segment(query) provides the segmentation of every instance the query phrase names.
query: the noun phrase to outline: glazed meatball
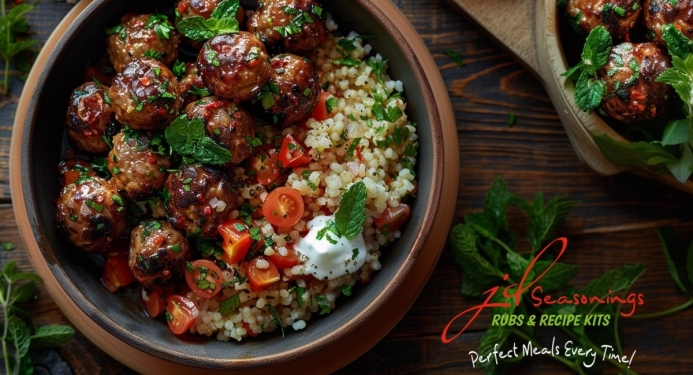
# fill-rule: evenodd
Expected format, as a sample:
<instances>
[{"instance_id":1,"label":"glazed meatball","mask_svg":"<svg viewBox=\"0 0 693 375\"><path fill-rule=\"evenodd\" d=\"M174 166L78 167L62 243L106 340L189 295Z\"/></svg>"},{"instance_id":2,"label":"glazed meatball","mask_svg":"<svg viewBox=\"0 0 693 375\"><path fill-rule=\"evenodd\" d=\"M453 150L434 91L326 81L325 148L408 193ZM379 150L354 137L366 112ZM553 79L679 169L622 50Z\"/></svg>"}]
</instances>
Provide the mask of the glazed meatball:
<instances>
[{"instance_id":1,"label":"glazed meatball","mask_svg":"<svg viewBox=\"0 0 693 375\"><path fill-rule=\"evenodd\" d=\"M234 165L238 164L250 156L253 150L252 145L248 142L248 138L255 139L255 125L256 121L253 115L231 102L214 96L210 96L202 99L187 106L185 111L189 119L200 118L205 125L205 129L208 136L214 140L218 145L227 149L231 152L232 158L227 165Z\"/></svg>"},{"instance_id":2,"label":"glazed meatball","mask_svg":"<svg viewBox=\"0 0 693 375\"><path fill-rule=\"evenodd\" d=\"M120 130L120 124L117 123L111 106L106 98L106 91L108 87L101 86L93 82L88 82L76 88L72 94L66 116L67 132L69 136L81 150L92 153L103 153L108 152L109 146L106 140L110 138Z\"/></svg>"},{"instance_id":3,"label":"glazed meatball","mask_svg":"<svg viewBox=\"0 0 693 375\"><path fill-rule=\"evenodd\" d=\"M200 52L197 61L197 69L205 85L213 94L230 100L235 99L241 101L249 100L256 97L269 77L270 73L269 57L262 42L252 34L245 32L234 34L219 35L206 42Z\"/></svg>"},{"instance_id":4,"label":"glazed meatball","mask_svg":"<svg viewBox=\"0 0 693 375\"><path fill-rule=\"evenodd\" d=\"M148 15L140 15L129 13L121 19L120 24L108 30L107 47L112 62L117 72L121 72L133 59L145 57L152 58L159 60L164 64L170 66L175 62L178 56L179 36L165 15L156 14Z\"/></svg>"},{"instance_id":5,"label":"glazed meatball","mask_svg":"<svg viewBox=\"0 0 693 375\"><path fill-rule=\"evenodd\" d=\"M113 138L113 147L107 158L108 168L114 176L112 180L118 189L125 192L127 196L136 201L140 201L154 194L163 187L167 176L167 171L171 165L170 159L152 149L152 139L156 137L156 144L160 146L162 142L160 134L156 136L146 132L134 132L129 130L120 133Z\"/></svg>"},{"instance_id":6,"label":"glazed meatball","mask_svg":"<svg viewBox=\"0 0 693 375\"><path fill-rule=\"evenodd\" d=\"M199 235L205 237L216 237L218 233L217 229L219 225L229 220L229 216L238 206L238 199L235 186L231 180L224 172L205 166L197 165L187 165L182 167L179 172L170 174L166 182L166 188L171 195L166 210L170 221L174 227L191 235Z\"/></svg>"},{"instance_id":7,"label":"glazed meatball","mask_svg":"<svg viewBox=\"0 0 693 375\"><path fill-rule=\"evenodd\" d=\"M612 48L607 64L596 74L606 85L606 91L601 107L608 115L616 120L633 123L653 119L664 111L670 90L670 85L654 81L660 74L671 66L669 58L653 41L646 43L622 43Z\"/></svg>"},{"instance_id":8,"label":"glazed meatball","mask_svg":"<svg viewBox=\"0 0 693 375\"><path fill-rule=\"evenodd\" d=\"M179 85L172 72L160 62L152 59L141 58L132 60L122 72L117 74L110 88L109 93L117 120L137 130L154 131L160 131L177 117L182 105L181 92Z\"/></svg>"},{"instance_id":9,"label":"glazed meatball","mask_svg":"<svg viewBox=\"0 0 693 375\"><path fill-rule=\"evenodd\" d=\"M196 16L200 16L206 19L209 19L212 13L223 0L178 0L176 8L181 17L178 20ZM242 6L239 6L236 14L236 18L240 25L244 22L245 12Z\"/></svg>"},{"instance_id":10,"label":"glazed meatball","mask_svg":"<svg viewBox=\"0 0 693 375\"><path fill-rule=\"evenodd\" d=\"M285 54L274 57L271 61L272 70L269 81L263 88L259 101L268 116L267 120L284 126L293 124L303 119L311 113L317 102L321 89L319 83L319 78L316 67L310 60L291 54Z\"/></svg>"},{"instance_id":11,"label":"glazed meatball","mask_svg":"<svg viewBox=\"0 0 693 375\"><path fill-rule=\"evenodd\" d=\"M662 37L662 27L668 24L672 24L680 31L689 38L693 39L693 0L680 0L676 1L666 0L645 0L644 5L644 17L647 28L654 34L653 40L662 45L666 44Z\"/></svg>"},{"instance_id":12,"label":"glazed meatball","mask_svg":"<svg viewBox=\"0 0 693 375\"><path fill-rule=\"evenodd\" d=\"M641 12L641 6L642 0L569 0L567 6L567 14L573 21L573 25L578 29L587 34L599 25L604 26L615 39L623 39L635 25Z\"/></svg>"},{"instance_id":13,"label":"glazed meatball","mask_svg":"<svg viewBox=\"0 0 693 375\"><path fill-rule=\"evenodd\" d=\"M114 185L110 182L98 177L86 177L66 186L61 192L58 198L56 219L58 225L66 234L70 242L77 247L88 252L102 252L108 250L109 246L125 231L127 223L126 218L127 214L123 199L118 193Z\"/></svg>"},{"instance_id":14,"label":"glazed meatball","mask_svg":"<svg viewBox=\"0 0 693 375\"><path fill-rule=\"evenodd\" d=\"M248 31L256 33L267 46L272 49L279 49L298 54L302 54L310 51L326 40L327 30L323 16L324 11L317 1L311 0L267 0L258 3L258 8L250 17L247 23Z\"/></svg>"},{"instance_id":15,"label":"glazed meatball","mask_svg":"<svg viewBox=\"0 0 693 375\"><path fill-rule=\"evenodd\" d=\"M184 97L184 108L191 103L196 101L203 97L210 96L211 94L204 84L201 77L198 75L196 65L192 63L186 63L185 67L185 71L179 82L179 85Z\"/></svg>"},{"instance_id":16,"label":"glazed meatball","mask_svg":"<svg viewBox=\"0 0 693 375\"><path fill-rule=\"evenodd\" d=\"M187 239L167 222L163 221L145 221L131 231L129 259L128 264L138 282L143 286L147 288L159 287L178 282L184 279L186 263L190 256L190 247Z\"/></svg>"}]
</instances>

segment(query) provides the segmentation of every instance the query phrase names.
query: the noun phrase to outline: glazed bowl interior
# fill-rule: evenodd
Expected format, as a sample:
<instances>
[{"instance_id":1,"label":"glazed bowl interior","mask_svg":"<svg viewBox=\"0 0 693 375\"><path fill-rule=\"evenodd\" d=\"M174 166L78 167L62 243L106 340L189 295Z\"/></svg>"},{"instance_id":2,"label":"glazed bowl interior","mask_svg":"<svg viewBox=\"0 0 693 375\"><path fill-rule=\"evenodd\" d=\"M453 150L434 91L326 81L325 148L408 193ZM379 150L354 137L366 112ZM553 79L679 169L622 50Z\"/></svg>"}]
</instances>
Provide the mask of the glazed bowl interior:
<instances>
[{"instance_id":1,"label":"glazed bowl interior","mask_svg":"<svg viewBox=\"0 0 693 375\"><path fill-rule=\"evenodd\" d=\"M144 13L172 7L173 1L102 0L93 2L73 23L52 52L30 100L21 147L21 166L22 174L21 189L33 235L59 285L85 314L112 335L132 346L163 359L196 367L212 369L248 369L277 364L311 354L318 346L331 344L345 333L358 328L360 322L386 310L390 290L397 287L406 276L431 229L431 223L437 212L442 178L442 151L435 148L441 138L441 125L430 88L412 50L393 24L368 0L343 1L325 0L323 6L334 15L343 33L351 30L377 36L368 42L390 62L389 75L404 82L409 120L418 124L420 149L417 166L418 198L412 203L412 215L399 240L383 251L382 270L376 272L368 285L359 289L349 298L341 297L330 316L312 318L305 330L294 332L290 327L285 338L276 332L238 343L219 342L211 338L195 339L175 337L163 320L153 320L145 316L138 301L109 293L100 281L103 259L99 256L88 256L71 246L55 229L55 199L59 192L57 165L65 153L64 118L71 91L82 83L86 66L96 61L105 53L105 28L116 25L122 15L131 11Z\"/></svg>"}]
</instances>

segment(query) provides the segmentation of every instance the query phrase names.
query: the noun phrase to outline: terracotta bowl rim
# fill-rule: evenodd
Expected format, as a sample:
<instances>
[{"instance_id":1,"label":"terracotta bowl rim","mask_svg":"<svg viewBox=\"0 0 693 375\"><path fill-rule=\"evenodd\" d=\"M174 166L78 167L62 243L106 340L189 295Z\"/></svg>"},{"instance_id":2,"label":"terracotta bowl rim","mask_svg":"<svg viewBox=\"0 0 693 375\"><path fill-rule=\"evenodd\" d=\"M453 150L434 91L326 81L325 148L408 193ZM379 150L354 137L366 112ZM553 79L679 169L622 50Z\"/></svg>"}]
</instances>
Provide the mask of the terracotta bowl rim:
<instances>
[{"instance_id":1,"label":"terracotta bowl rim","mask_svg":"<svg viewBox=\"0 0 693 375\"><path fill-rule=\"evenodd\" d=\"M367 303L365 308L329 334L316 341L305 343L290 350L264 356L245 359L229 359L201 358L153 344L149 341L126 330L118 325L89 301L85 297L63 270L50 259L46 259L50 265L50 269L62 288L76 305L97 324L117 338L136 348L161 358L185 365L194 364L199 367L213 369L251 369L265 367L270 363L274 365L308 355L322 346L329 345L348 333L358 329L364 321L374 316L387 302L389 293L387 289L381 290L375 299ZM432 176L430 192L426 198L427 204L420 227L405 260L388 284L388 288L397 288L409 273L431 232L441 198L444 165L443 150L443 134L441 116L431 87L415 51L394 22L377 4L386 0L353 0L353 2L370 11L390 34L392 40L397 41L408 57L410 65L416 68L412 72L419 87L424 92L425 106L433 144L442 146L432 149ZM18 217L29 216L29 223L22 223L33 229L22 231L23 240L39 248L39 243L31 232L41 232L43 228L35 228L38 224L36 207L31 203L35 200L31 188L30 174L22 174L22 181L12 181L12 196L22 195L27 206L14 208L23 212ZM59 55L56 51L62 50L72 38L91 17L101 11L112 0L94 0L77 18L64 34L48 58L47 66L52 66ZM21 149L20 155L12 155L11 167L28 171L29 147L13 147L13 151ZM13 139L13 143L19 142L23 145L28 143L34 117L28 115L22 124L26 130L20 139ZM38 95L45 86L40 81L31 97L28 113L32 115L36 111ZM42 256L46 255L42 248ZM442 248L437 250L439 255Z\"/></svg>"}]
</instances>

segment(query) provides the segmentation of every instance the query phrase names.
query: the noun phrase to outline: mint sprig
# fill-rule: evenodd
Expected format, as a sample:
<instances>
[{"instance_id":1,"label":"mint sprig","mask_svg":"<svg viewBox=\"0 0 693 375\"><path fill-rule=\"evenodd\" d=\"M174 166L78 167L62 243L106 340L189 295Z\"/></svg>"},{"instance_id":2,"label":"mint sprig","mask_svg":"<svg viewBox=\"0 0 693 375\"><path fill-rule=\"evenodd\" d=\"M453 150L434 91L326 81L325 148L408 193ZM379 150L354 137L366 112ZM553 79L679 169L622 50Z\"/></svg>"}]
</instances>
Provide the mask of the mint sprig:
<instances>
[{"instance_id":1,"label":"mint sprig","mask_svg":"<svg viewBox=\"0 0 693 375\"><path fill-rule=\"evenodd\" d=\"M63 344L74 336L74 329L68 326L56 325L43 326L36 329L30 314L16 305L27 302L33 299L37 291L37 283L43 281L37 274L30 272L21 272L17 267L15 262L8 262L0 273L0 305L5 319L1 326L2 334L2 355L5 360L5 374L32 374L34 369L29 353L29 349L39 349L57 347Z\"/></svg>"},{"instance_id":2,"label":"mint sprig","mask_svg":"<svg viewBox=\"0 0 693 375\"><path fill-rule=\"evenodd\" d=\"M218 5L212 13L209 19L199 16L188 17L178 22L177 27L182 34L192 40L202 42L210 39L217 35L235 33L239 31L239 25L236 18L236 14L239 8L239 0L225 0L218 4Z\"/></svg>"},{"instance_id":3,"label":"mint sprig","mask_svg":"<svg viewBox=\"0 0 693 375\"><path fill-rule=\"evenodd\" d=\"M210 138L205 135L204 123L198 118L188 119L186 115L181 115L166 128L165 135L167 141L173 150L181 156L193 159L198 162L207 164L218 165L223 165L227 163L232 159L232 155L230 151L218 145Z\"/></svg>"},{"instance_id":4,"label":"mint sprig","mask_svg":"<svg viewBox=\"0 0 693 375\"><path fill-rule=\"evenodd\" d=\"M339 208L335 214L336 225L341 235L350 240L356 237L362 231L364 223L366 219L365 205L367 197L367 190L364 182L360 181L351 186L343 195Z\"/></svg>"},{"instance_id":5,"label":"mint sprig","mask_svg":"<svg viewBox=\"0 0 693 375\"><path fill-rule=\"evenodd\" d=\"M556 196L545 202L543 194L539 192L532 201L527 201L512 194L501 177L494 181L487 194L482 212L469 213L464 218L464 223L453 227L450 237L450 242L453 255L463 271L462 294L471 297L487 299L490 287L501 286L490 302L510 304L507 308L493 308L492 315L547 315L600 313L611 315L611 322L608 326L596 327L558 327L578 346L586 350L591 350L603 356L602 344L618 341L618 326L619 310L613 305L588 304L579 306L554 304L544 310L535 307L529 289L520 294L520 301L514 301L516 287L541 247L553 238L553 232L566 218L574 202L566 196ZM595 279L582 289L572 289L569 282L578 274L578 267L560 262L555 262L551 255L545 254L535 262L524 285L536 279L537 275L543 275L538 283L543 288L542 293L550 292L557 298L564 296L571 299L574 294L596 296L602 299L615 294L623 298L646 268L641 264L629 265L610 271ZM538 351L543 349L537 340L538 326L524 325L515 326L507 324L491 326L481 338L477 352L480 358L487 356L495 350L502 351L512 350L512 343L518 339L530 342ZM517 206L527 213L530 223L527 233L531 248L525 251L518 251L518 242L508 225L508 210L509 206ZM489 374L506 374L518 362L511 359L499 359L498 363L492 360L479 365ZM550 357L579 374L585 374L579 360L558 354ZM610 359L606 360L623 371L633 373L623 363ZM621 345L611 345L622 355ZM506 297L502 291L507 287L511 288Z\"/></svg>"},{"instance_id":6,"label":"mint sprig","mask_svg":"<svg viewBox=\"0 0 693 375\"><path fill-rule=\"evenodd\" d=\"M585 112L589 112L600 104L606 90L604 83L599 80L596 76L597 71L606 65L612 45L611 34L602 26L598 26L590 32L585 43L581 57L581 61L575 66L563 73L563 76L568 77L574 80L577 78L575 86L575 100L578 107Z\"/></svg>"}]
</instances>

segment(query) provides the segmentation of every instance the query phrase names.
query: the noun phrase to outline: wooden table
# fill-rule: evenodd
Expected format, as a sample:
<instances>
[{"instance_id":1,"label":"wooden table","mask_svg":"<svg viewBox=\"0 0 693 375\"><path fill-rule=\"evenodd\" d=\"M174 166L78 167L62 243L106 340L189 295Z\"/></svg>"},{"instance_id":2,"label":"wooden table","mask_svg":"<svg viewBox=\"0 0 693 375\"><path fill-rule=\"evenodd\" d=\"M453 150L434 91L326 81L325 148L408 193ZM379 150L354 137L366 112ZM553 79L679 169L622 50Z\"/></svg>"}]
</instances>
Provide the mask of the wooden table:
<instances>
[{"instance_id":1,"label":"wooden table","mask_svg":"<svg viewBox=\"0 0 693 375\"><path fill-rule=\"evenodd\" d=\"M568 236L570 243L564 261L581 266L575 286L580 287L607 270L636 262L644 262L648 269L633 289L645 295L645 305L638 311L646 312L674 306L686 301L687 297L677 289L668 272L655 229L667 223L690 240L693 229L693 196L630 174L604 178L594 174L578 161L554 110L541 86L531 75L479 30L443 0L394 0L396 4L418 30L435 58L448 88L455 113L459 139L460 183L454 224L459 223L465 213L480 209L488 185L497 176L504 176L514 193L528 199L541 190L548 196L567 194L579 202L558 234ZM464 335L448 345L441 344L440 333L450 319L480 301L461 297L459 292L462 275L447 247L432 277L411 310L389 335L367 353L342 370L338 374L427 373L454 374L473 371L468 352L477 348L478 341L490 320L490 313L483 314ZM641 374L689 374L693 365L693 308L670 317L652 321L621 320L622 341L627 353L637 350L632 369ZM0 240L15 242L19 250L0 254L1 261L16 260L24 270L31 268L15 227L8 184L8 151L16 96L0 112ZM75 374L132 374L131 370L116 362L79 334L60 350L42 358L53 358L53 374L58 374L61 367ZM39 7L30 17L30 23L43 39L70 7L66 4L41 0ZM67 322L42 288L37 301L28 306L39 324ZM544 356L525 360L514 372L522 374L569 373L564 367ZM461 69L443 53L448 49L461 53L467 65ZM512 226L522 229L526 225L519 212L513 211ZM512 112L518 123L509 127L507 119ZM15 81L11 91L18 96L21 86ZM39 368L37 374L50 373L44 368ZM615 369L607 368L606 373L616 373Z\"/></svg>"}]
</instances>

